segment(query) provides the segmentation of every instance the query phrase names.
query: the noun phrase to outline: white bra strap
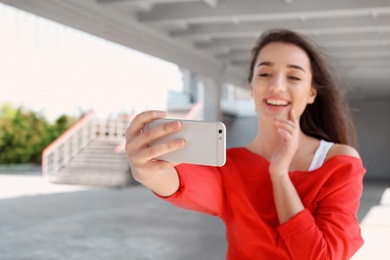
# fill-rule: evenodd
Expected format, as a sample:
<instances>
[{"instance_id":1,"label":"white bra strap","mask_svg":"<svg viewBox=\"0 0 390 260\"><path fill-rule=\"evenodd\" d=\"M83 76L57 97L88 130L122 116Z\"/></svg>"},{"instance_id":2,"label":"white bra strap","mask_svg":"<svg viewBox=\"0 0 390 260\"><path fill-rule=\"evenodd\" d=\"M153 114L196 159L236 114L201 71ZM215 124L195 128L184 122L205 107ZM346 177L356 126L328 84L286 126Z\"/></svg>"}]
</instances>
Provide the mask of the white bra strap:
<instances>
[{"instance_id":1,"label":"white bra strap","mask_svg":"<svg viewBox=\"0 0 390 260\"><path fill-rule=\"evenodd\" d=\"M316 151L314 155L310 165L308 171L312 171L321 167L323 164L325 160L327 154L329 150L332 146L333 144L332 142L328 142L324 140L320 140L320 142L319 146Z\"/></svg>"}]
</instances>

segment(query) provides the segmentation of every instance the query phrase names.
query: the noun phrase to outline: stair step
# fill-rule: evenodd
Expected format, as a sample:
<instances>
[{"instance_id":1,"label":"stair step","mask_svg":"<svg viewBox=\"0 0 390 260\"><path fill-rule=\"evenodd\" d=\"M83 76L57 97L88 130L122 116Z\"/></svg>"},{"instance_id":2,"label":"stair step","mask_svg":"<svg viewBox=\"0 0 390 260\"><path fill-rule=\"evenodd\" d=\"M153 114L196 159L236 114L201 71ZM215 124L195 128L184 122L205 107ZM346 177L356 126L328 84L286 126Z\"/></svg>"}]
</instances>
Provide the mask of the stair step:
<instances>
[{"instance_id":1,"label":"stair step","mask_svg":"<svg viewBox=\"0 0 390 260\"><path fill-rule=\"evenodd\" d=\"M51 181L61 183L106 186L113 187L124 186L134 182L126 156L124 153L115 154L114 149L121 143L123 139L110 140L98 139L91 142L64 167L56 174L50 177Z\"/></svg>"},{"instance_id":2,"label":"stair step","mask_svg":"<svg viewBox=\"0 0 390 260\"><path fill-rule=\"evenodd\" d=\"M97 139L93 141L92 140L91 144L100 144L107 145L105 144L110 145L118 145L124 140L122 139L115 139L109 140Z\"/></svg>"},{"instance_id":3,"label":"stair step","mask_svg":"<svg viewBox=\"0 0 390 260\"><path fill-rule=\"evenodd\" d=\"M57 173L60 174L85 174L89 173L88 174L103 176L113 176L119 174L127 174L132 171L129 170L131 169L90 169L92 168L86 169L80 169L82 168L75 169L63 168Z\"/></svg>"},{"instance_id":4,"label":"stair step","mask_svg":"<svg viewBox=\"0 0 390 260\"><path fill-rule=\"evenodd\" d=\"M106 163L127 163L127 159L126 158L114 157L110 158L106 157L101 157L101 158L93 156L78 156L73 159L72 162L85 163L97 163L101 162Z\"/></svg>"},{"instance_id":5,"label":"stair step","mask_svg":"<svg viewBox=\"0 0 390 260\"><path fill-rule=\"evenodd\" d=\"M109 147L115 147L119 145L119 143L96 143L92 142L88 147L104 147L102 148Z\"/></svg>"},{"instance_id":6,"label":"stair step","mask_svg":"<svg viewBox=\"0 0 390 260\"><path fill-rule=\"evenodd\" d=\"M61 183L73 184L84 185L88 185L110 187L122 187L130 184L135 182L131 175L132 174L128 172L116 173L110 173L104 174L96 172L84 171L62 171L55 176L49 178L52 182Z\"/></svg>"},{"instance_id":7,"label":"stair step","mask_svg":"<svg viewBox=\"0 0 390 260\"><path fill-rule=\"evenodd\" d=\"M99 176L106 176L106 177L118 175L126 175L131 172L130 169L122 170L115 170L95 169L76 169L62 168L58 174L59 175L64 175L83 174L89 174Z\"/></svg>"},{"instance_id":8,"label":"stair step","mask_svg":"<svg viewBox=\"0 0 390 260\"><path fill-rule=\"evenodd\" d=\"M81 163L71 162L71 163L65 166L64 169L76 170L80 169L84 170L88 170L88 169L96 171L125 171L129 169L129 165L127 164L115 164L95 163Z\"/></svg>"},{"instance_id":9,"label":"stair step","mask_svg":"<svg viewBox=\"0 0 390 260\"><path fill-rule=\"evenodd\" d=\"M115 153L113 149L84 149L86 150L82 150L79 154L101 154L103 153L109 155L117 155L117 153Z\"/></svg>"},{"instance_id":10,"label":"stair step","mask_svg":"<svg viewBox=\"0 0 390 260\"><path fill-rule=\"evenodd\" d=\"M107 160L124 160L127 159L121 156L118 156L116 153L115 155L109 154L105 154L103 153L99 154L83 153L73 158L75 158L77 157L86 159L91 158Z\"/></svg>"},{"instance_id":11,"label":"stair step","mask_svg":"<svg viewBox=\"0 0 390 260\"><path fill-rule=\"evenodd\" d=\"M95 148L94 149L98 148L105 149L110 148L114 148L120 144L101 144L97 143L95 144L93 143L87 147L91 148Z\"/></svg>"}]
</instances>

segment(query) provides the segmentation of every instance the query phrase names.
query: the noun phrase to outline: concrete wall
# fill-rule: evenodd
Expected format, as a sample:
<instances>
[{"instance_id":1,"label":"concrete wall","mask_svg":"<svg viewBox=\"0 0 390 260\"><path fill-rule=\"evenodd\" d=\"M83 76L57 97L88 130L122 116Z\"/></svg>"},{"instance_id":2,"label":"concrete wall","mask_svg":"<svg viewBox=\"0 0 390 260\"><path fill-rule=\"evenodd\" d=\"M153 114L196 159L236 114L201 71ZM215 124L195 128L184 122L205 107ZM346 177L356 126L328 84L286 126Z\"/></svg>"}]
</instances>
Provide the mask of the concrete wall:
<instances>
[{"instance_id":1,"label":"concrete wall","mask_svg":"<svg viewBox=\"0 0 390 260\"><path fill-rule=\"evenodd\" d=\"M357 132L358 146L357 148L362 158L367 171L365 179L383 179L390 180L390 97L382 97L380 98L371 98L350 100L350 104ZM224 120L227 127L227 147L231 147L244 146L250 142L255 136L257 129L257 119L254 117L248 117L234 118L225 115Z\"/></svg>"},{"instance_id":2,"label":"concrete wall","mask_svg":"<svg viewBox=\"0 0 390 260\"><path fill-rule=\"evenodd\" d=\"M225 113L223 121L225 123L227 130L226 136L227 140L227 147L234 147L245 146L251 142L254 138L257 132L257 117L237 117L227 116Z\"/></svg>"},{"instance_id":3,"label":"concrete wall","mask_svg":"<svg viewBox=\"0 0 390 260\"><path fill-rule=\"evenodd\" d=\"M358 149L367 170L366 178L373 179L385 179L390 180L390 101L390 97L379 97L375 98L371 98L351 100L350 105L353 110L354 121L356 126L358 142Z\"/></svg>"}]
</instances>

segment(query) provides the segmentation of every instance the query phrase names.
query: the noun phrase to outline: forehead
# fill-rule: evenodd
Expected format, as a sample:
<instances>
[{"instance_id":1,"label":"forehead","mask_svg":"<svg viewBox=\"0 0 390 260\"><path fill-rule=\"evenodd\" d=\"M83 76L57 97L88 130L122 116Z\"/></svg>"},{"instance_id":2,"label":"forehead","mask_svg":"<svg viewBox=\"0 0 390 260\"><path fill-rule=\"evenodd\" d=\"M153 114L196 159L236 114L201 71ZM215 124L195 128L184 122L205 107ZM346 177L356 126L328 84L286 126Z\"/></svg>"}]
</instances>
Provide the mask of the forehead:
<instances>
[{"instance_id":1,"label":"forehead","mask_svg":"<svg viewBox=\"0 0 390 260\"><path fill-rule=\"evenodd\" d=\"M257 57L256 64L267 61L267 62L271 62L277 65L286 65L290 64L297 65L301 66L302 68L311 69L310 60L306 52L302 49L294 44L277 42L273 42L266 45L261 49Z\"/></svg>"}]
</instances>

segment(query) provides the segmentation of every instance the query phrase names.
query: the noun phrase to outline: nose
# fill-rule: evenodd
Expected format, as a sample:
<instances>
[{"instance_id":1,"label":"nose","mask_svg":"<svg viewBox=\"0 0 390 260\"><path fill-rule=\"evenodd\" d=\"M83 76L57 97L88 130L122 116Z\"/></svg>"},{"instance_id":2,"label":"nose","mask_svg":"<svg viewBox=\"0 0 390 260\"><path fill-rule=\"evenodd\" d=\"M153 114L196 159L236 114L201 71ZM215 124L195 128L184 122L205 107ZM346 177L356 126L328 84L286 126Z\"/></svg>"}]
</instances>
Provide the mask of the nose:
<instances>
[{"instance_id":1,"label":"nose","mask_svg":"<svg viewBox=\"0 0 390 260\"><path fill-rule=\"evenodd\" d=\"M286 90L286 82L282 76L274 76L271 82L270 83L270 90L276 92L282 92Z\"/></svg>"}]
</instances>

